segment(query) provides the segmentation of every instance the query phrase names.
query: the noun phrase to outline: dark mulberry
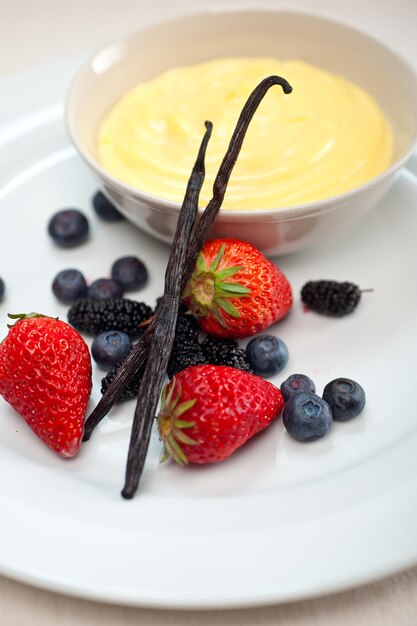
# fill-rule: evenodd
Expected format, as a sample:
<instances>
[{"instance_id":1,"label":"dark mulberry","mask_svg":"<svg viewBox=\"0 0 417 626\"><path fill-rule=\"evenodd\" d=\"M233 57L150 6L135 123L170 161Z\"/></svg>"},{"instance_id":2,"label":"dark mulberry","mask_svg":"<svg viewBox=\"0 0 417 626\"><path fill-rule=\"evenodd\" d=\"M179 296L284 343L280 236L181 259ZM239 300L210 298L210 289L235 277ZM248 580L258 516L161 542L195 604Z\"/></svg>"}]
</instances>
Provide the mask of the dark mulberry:
<instances>
[{"instance_id":1,"label":"dark mulberry","mask_svg":"<svg viewBox=\"0 0 417 626\"><path fill-rule=\"evenodd\" d=\"M168 377L170 378L182 370L190 366L207 364L207 360L199 343L191 339L183 339L180 341L175 340L168 365L167 370Z\"/></svg>"},{"instance_id":2,"label":"dark mulberry","mask_svg":"<svg viewBox=\"0 0 417 626\"><path fill-rule=\"evenodd\" d=\"M321 280L317 281L309 281L302 287L301 294L301 299L308 309L322 314L341 317L353 312L357 306L361 298L361 291L358 286L350 282L341 282L326 280Z\"/></svg>"},{"instance_id":3,"label":"dark mulberry","mask_svg":"<svg viewBox=\"0 0 417 626\"><path fill-rule=\"evenodd\" d=\"M230 339L218 339L214 337L208 336L204 339L201 345L206 358L206 362L213 365L223 365L233 367L247 372L252 373L251 367L246 357L246 353L245 349L240 348L236 340Z\"/></svg>"},{"instance_id":4,"label":"dark mulberry","mask_svg":"<svg viewBox=\"0 0 417 626\"><path fill-rule=\"evenodd\" d=\"M152 309L144 303L123 299L97 300L83 299L74 304L68 311L68 321L77 331L86 332L95 335L107 330L118 330L126 333L132 338L140 336L144 331L147 326L140 326L152 316Z\"/></svg>"},{"instance_id":5,"label":"dark mulberry","mask_svg":"<svg viewBox=\"0 0 417 626\"><path fill-rule=\"evenodd\" d=\"M145 366L142 366L131 379L125 388L124 388L115 402L120 403L136 398L138 394L140 384L143 377ZM104 394L115 377L119 369L123 366L125 359L123 359L114 366L101 381L101 393Z\"/></svg>"},{"instance_id":6,"label":"dark mulberry","mask_svg":"<svg viewBox=\"0 0 417 626\"><path fill-rule=\"evenodd\" d=\"M167 375L170 378L187 367L194 365L201 365L207 363L204 353L198 341L199 329L195 318L185 313L185 308L180 306L177 320L175 337L167 370Z\"/></svg>"}]
</instances>

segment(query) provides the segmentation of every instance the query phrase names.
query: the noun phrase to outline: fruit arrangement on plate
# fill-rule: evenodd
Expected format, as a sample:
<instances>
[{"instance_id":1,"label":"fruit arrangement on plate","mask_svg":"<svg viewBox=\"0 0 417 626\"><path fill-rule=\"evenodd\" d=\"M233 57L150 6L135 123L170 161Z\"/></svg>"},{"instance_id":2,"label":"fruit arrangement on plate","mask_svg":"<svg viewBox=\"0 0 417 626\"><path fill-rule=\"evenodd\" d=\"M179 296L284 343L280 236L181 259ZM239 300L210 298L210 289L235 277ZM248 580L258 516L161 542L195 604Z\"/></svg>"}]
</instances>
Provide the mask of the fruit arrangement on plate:
<instances>
[{"instance_id":1,"label":"fruit arrangement on plate","mask_svg":"<svg viewBox=\"0 0 417 626\"><path fill-rule=\"evenodd\" d=\"M207 234L222 204L229 177L239 153L247 127L260 101L271 86L280 85L287 94L292 89L284 79L272 76L258 85L244 108L214 186L214 196L197 224L196 219L199 192L204 179L204 158L212 127L209 122L188 184L166 270L164 293L154 306L125 297L127 292L139 290L148 282L148 270L143 260L133 256L116 259L110 270L111 278L99 278L88 285L80 269L63 269L51 282L56 299L69 306L68 322L37 313L10 315L14 322L0 347L0 392L47 445L62 457L74 457L115 403L136 399L123 496L132 499L138 487L155 418L165 460L170 457L180 465L214 463L225 459L281 415L289 435L302 442L317 440L329 433L333 420L346 421L360 414L365 405L365 392L357 382L343 377L329 382L320 398L311 379L303 374L292 374L278 387L265 379L280 373L287 365L290 351L283 340L264 332L285 317L294 305L290 282L280 269L250 243L231 238L207 240ZM322 280L306 282L300 294L305 307L322 314L340 316L354 312L363 292L353 283ZM82 244L89 236L88 219L78 210L70 209L54 214L47 229L57 246L70 247ZM100 368L108 371L102 381L102 399L85 420L92 383L90 349L80 333L92 335L91 356ZM110 222L123 218L100 192L92 200L98 216ZM4 298L5 286L0 278L0 298ZM239 342L249 339L245 348Z\"/></svg>"}]
</instances>

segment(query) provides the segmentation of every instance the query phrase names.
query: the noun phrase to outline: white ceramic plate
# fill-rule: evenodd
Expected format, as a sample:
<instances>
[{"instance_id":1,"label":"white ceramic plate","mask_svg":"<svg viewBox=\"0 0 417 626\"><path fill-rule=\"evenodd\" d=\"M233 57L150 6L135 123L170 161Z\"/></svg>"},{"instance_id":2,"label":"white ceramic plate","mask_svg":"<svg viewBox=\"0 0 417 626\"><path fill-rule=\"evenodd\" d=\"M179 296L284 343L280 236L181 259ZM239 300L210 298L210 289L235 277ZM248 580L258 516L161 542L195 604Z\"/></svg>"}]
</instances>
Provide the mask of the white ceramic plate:
<instances>
[{"instance_id":1,"label":"white ceramic plate","mask_svg":"<svg viewBox=\"0 0 417 626\"><path fill-rule=\"evenodd\" d=\"M0 401L0 572L42 587L89 598L136 605L213 608L273 603L318 595L371 581L417 563L417 424L415 403L417 338L415 315L417 307L417 164L410 163L384 202L367 219L338 238L304 253L279 260L296 293L293 313L272 329L290 348L290 363L276 383L297 370L313 377L320 393L325 383L337 376L349 376L363 383L369 400L363 415L349 423L335 424L329 437L306 446L290 439L279 420L224 463L211 467L181 469L171 464L159 465L159 441L153 438L140 492L132 502L120 499L133 403L118 408L104 421L77 458L63 462L39 442L16 412ZM137 254L147 262L151 276L148 288L134 295L152 304L161 291L168 249L125 222L111 225L98 221L89 204L97 185L67 140L62 121L62 98L77 61L57 64L3 81L0 86L0 229L2 235L0 273L7 283L7 297L0 307L1 335L6 333L6 313L34 310L65 317L66 308L55 301L49 289L54 274L63 267L78 266L91 280L107 273L113 260L124 253ZM297 293L306 280L320 278L349 279L375 292L365 295L356 313L346 319L327 319L302 310ZM89 243L69 251L56 248L45 233L48 219L55 210L70 206L80 207L90 218L92 233ZM95 401L98 397L99 372L95 371Z\"/></svg>"}]
</instances>

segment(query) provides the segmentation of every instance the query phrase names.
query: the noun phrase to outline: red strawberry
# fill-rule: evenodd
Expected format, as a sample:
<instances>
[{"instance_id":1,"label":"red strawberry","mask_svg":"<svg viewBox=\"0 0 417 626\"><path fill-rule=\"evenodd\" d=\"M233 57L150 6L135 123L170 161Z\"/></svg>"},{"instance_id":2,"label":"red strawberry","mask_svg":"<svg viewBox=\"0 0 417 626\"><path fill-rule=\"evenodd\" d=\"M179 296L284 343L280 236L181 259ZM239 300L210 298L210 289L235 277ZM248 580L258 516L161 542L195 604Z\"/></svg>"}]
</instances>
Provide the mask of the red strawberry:
<instances>
[{"instance_id":1,"label":"red strawberry","mask_svg":"<svg viewBox=\"0 0 417 626\"><path fill-rule=\"evenodd\" d=\"M197 319L201 328L208 333L217 337L236 338L248 337L263 330L286 315L292 306L292 292L289 282L279 269L251 244L235 239L213 239L205 243L197 259L194 271L189 280L183 295L183 300L188 309Z\"/></svg>"},{"instance_id":2,"label":"red strawberry","mask_svg":"<svg viewBox=\"0 0 417 626\"><path fill-rule=\"evenodd\" d=\"M76 455L80 447L84 429L84 418L91 389L91 362L88 347L80 335L73 328L63 321L31 313L27 315L8 316L19 320L11 327L7 336L0 345L0 393L23 417L38 437L62 457L71 457Z\"/></svg>"},{"instance_id":3,"label":"red strawberry","mask_svg":"<svg viewBox=\"0 0 417 626\"><path fill-rule=\"evenodd\" d=\"M224 460L254 435L268 426L281 412L284 402L280 390L270 383L255 375L226 366L200 365L186 368L174 376L163 392L161 411L157 419L160 437L163 442L165 450L164 459L170 456L179 464L190 463L204 464Z\"/></svg>"}]
</instances>

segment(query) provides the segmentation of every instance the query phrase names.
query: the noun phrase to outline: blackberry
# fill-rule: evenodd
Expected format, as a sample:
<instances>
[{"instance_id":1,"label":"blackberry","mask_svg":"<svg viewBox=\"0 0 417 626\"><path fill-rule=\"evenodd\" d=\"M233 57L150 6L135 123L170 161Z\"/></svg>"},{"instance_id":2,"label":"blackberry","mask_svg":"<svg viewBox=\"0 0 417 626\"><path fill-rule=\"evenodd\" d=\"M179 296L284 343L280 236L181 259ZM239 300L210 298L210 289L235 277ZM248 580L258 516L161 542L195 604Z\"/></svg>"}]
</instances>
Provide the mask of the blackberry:
<instances>
[{"instance_id":1,"label":"blackberry","mask_svg":"<svg viewBox=\"0 0 417 626\"><path fill-rule=\"evenodd\" d=\"M175 339L167 369L167 374L169 378L186 368L190 366L207 364L207 360L201 347L200 344L192 339L181 339L180 341Z\"/></svg>"},{"instance_id":2,"label":"blackberry","mask_svg":"<svg viewBox=\"0 0 417 626\"><path fill-rule=\"evenodd\" d=\"M144 372L144 365L134 375L116 400L117 403L121 403L136 398L138 394L139 388ZM123 359L113 366L113 367L101 381L101 393L104 394L115 377L119 369L124 363L125 359Z\"/></svg>"},{"instance_id":3,"label":"blackberry","mask_svg":"<svg viewBox=\"0 0 417 626\"><path fill-rule=\"evenodd\" d=\"M309 281L302 287L301 294L301 300L309 309L322 314L341 317L354 311L360 300L361 296L361 291L358 286L350 282L341 282L326 280L321 280L317 281Z\"/></svg>"},{"instance_id":4,"label":"blackberry","mask_svg":"<svg viewBox=\"0 0 417 626\"><path fill-rule=\"evenodd\" d=\"M123 299L93 300L87 299L83 299L71 306L68 312L68 321L75 329L95 335L108 330L119 330L126 333L132 338L140 336L143 332L145 327L140 327L140 324L150 318L152 314L152 309L144 303Z\"/></svg>"},{"instance_id":5,"label":"blackberry","mask_svg":"<svg viewBox=\"0 0 417 626\"><path fill-rule=\"evenodd\" d=\"M191 315L187 315L185 307L181 305L178 312L176 330L175 343L179 343L183 338L184 340L189 339L198 342L199 328L198 324L195 318Z\"/></svg>"},{"instance_id":6,"label":"blackberry","mask_svg":"<svg viewBox=\"0 0 417 626\"><path fill-rule=\"evenodd\" d=\"M240 348L236 340L230 339L218 339L214 337L207 336L202 343L201 346L206 357L206 362L213 365L223 365L233 367L247 372L252 373L251 367L246 357L246 353L245 349Z\"/></svg>"},{"instance_id":7,"label":"blackberry","mask_svg":"<svg viewBox=\"0 0 417 626\"><path fill-rule=\"evenodd\" d=\"M167 369L167 375L170 378L182 370L189 366L207 364L207 360L201 347L198 341L198 335L199 329L197 323L193 317L185 314L185 309L182 305L179 310L176 328L176 332L170 358Z\"/></svg>"}]
</instances>

